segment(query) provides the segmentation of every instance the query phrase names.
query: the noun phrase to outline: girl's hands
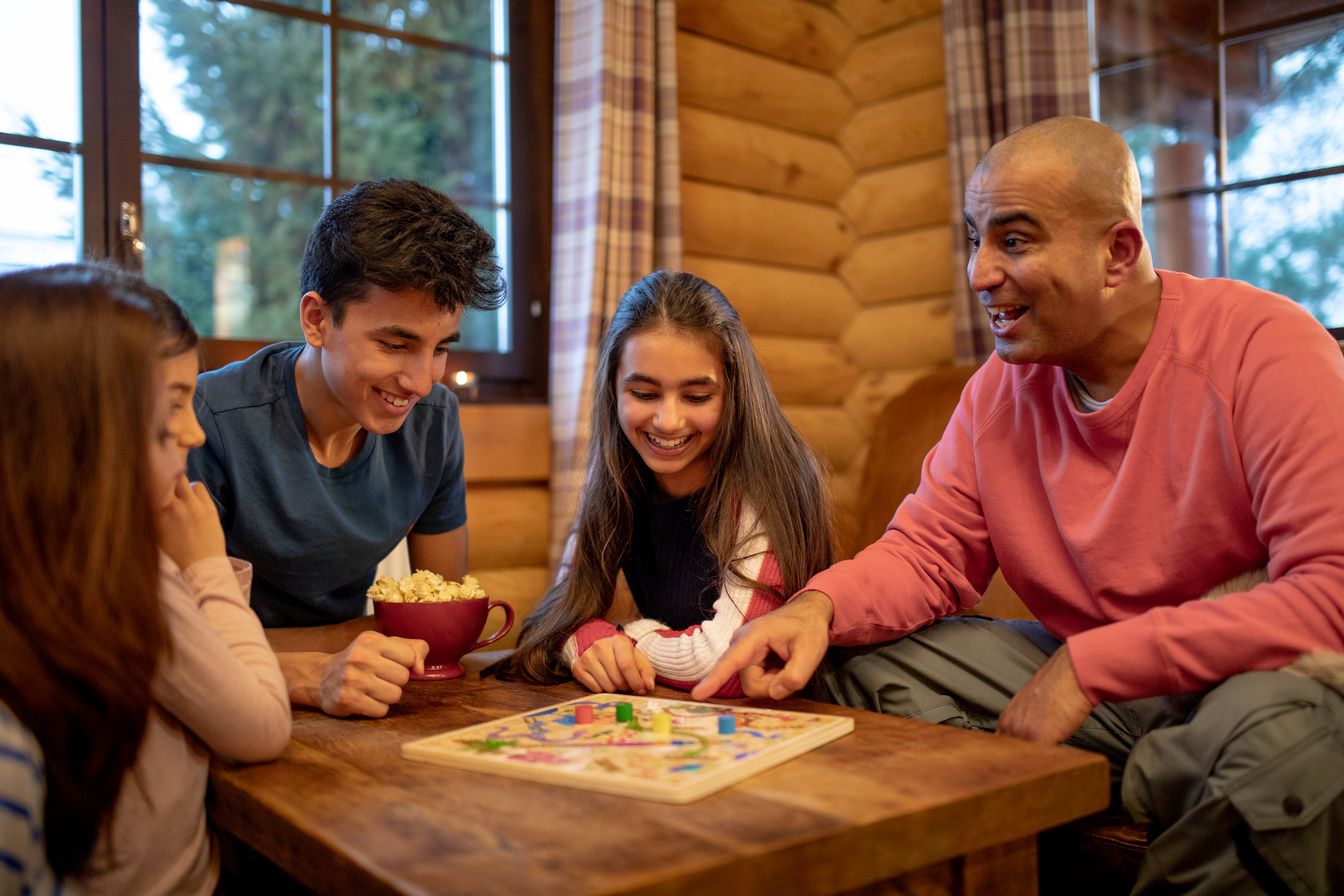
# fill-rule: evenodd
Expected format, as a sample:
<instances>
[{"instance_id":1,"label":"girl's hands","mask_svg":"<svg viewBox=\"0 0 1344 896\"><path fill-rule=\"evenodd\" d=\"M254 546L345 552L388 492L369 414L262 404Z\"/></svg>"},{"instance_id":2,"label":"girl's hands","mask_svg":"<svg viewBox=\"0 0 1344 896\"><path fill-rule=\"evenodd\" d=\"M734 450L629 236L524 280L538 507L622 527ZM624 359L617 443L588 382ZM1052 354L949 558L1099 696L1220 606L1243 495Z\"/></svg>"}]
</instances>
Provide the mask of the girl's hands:
<instances>
[{"instance_id":1,"label":"girl's hands","mask_svg":"<svg viewBox=\"0 0 1344 896\"><path fill-rule=\"evenodd\" d=\"M642 695L652 690L654 686L654 670L648 658L636 648L633 642L627 635L620 634L595 641L588 648L571 666L571 671L575 678L594 692L614 693L627 691Z\"/></svg>"},{"instance_id":2,"label":"girl's hands","mask_svg":"<svg viewBox=\"0 0 1344 896\"><path fill-rule=\"evenodd\" d=\"M198 561L209 557L226 556L225 538L215 505L203 482L192 483L183 475L177 480L171 500L159 512L159 541L161 549L183 570Z\"/></svg>"}]
</instances>

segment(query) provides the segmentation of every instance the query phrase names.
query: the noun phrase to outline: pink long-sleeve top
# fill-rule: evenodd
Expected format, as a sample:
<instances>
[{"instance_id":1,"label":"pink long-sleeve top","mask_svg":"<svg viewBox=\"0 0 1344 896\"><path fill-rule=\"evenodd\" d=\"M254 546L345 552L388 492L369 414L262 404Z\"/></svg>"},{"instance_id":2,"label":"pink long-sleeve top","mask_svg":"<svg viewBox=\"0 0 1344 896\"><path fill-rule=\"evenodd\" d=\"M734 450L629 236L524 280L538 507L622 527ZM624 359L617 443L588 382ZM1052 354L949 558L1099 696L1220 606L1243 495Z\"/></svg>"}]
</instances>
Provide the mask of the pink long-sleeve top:
<instances>
[{"instance_id":1,"label":"pink long-sleeve top","mask_svg":"<svg viewBox=\"0 0 1344 896\"><path fill-rule=\"evenodd\" d=\"M94 872L77 883L86 894L136 894L140 896L212 893L219 876L219 856L207 828L205 800L210 755L245 763L273 759L283 751L291 731L291 712L284 678L258 619L248 604L252 565L223 557L205 559L182 571L165 555L161 555L160 591L171 640L171 656L161 664L153 688L156 700L136 764L124 781L110 827L103 832L94 855Z\"/></svg>"},{"instance_id":2,"label":"pink long-sleeve top","mask_svg":"<svg viewBox=\"0 0 1344 896\"><path fill-rule=\"evenodd\" d=\"M996 568L1049 631L1067 642L1079 682L1089 699L1117 701L1199 689L1244 671L1278 669L1308 650L1344 651L1344 364L1338 344L1300 305L1235 281L1198 279L1162 270L1162 295L1154 330L1133 374L1104 409L1081 414L1071 401L1063 369L1045 365L1010 366L993 356L969 382L944 436L925 461L920 487L902 503L884 536L857 556L814 577L806 588L825 592L836 606L830 637L837 644L873 643L897 637L976 603ZM1230 577L1267 564L1271 581L1213 602L1193 600Z\"/></svg>"}]
</instances>

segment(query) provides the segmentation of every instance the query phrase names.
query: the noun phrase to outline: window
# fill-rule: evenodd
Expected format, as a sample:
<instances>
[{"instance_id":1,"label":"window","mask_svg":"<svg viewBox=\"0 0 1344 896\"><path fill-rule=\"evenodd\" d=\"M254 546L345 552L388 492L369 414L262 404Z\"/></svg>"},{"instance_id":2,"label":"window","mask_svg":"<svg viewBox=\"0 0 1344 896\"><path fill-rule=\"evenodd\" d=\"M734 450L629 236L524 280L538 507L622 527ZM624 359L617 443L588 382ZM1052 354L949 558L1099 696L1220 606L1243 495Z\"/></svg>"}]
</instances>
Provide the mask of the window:
<instances>
[{"instance_id":1,"label":"window","mask_svg":"<svg viewBox=\"0 0 1344 896\"><path fill-rule=\"evenodd\" d=\"M1093 38L1096 117L1124 134L1138 161L1144 189L1144 225L1158 266L1205 276L1231 276L1299 300L1339 338L1344 338L1344 70L1344 4L1305 0L1093 0Z\"/></svg>"},{"instance_id":2,"label":"window","mask_svg":"<svg viewBox=\"0 0 1344 896\"><path fill-rule=\"evenodd\" d=\"M275 339L296 338L299 267L305 238L327 201L358 181L388 176L412 178L451 195L495 236L509 286L507 306L496 313L467 315L452 366L479 374L477 397L486 400L544 400L549 247L551 22L548 5L506 0L287 0L53 0L20 4L16 20L0 36L0 192L10 196L0 230L0 269L101 255L143 265L146 276L181 302L204 337L245 340L232 354Z\"/></svg>"}]
</instances>

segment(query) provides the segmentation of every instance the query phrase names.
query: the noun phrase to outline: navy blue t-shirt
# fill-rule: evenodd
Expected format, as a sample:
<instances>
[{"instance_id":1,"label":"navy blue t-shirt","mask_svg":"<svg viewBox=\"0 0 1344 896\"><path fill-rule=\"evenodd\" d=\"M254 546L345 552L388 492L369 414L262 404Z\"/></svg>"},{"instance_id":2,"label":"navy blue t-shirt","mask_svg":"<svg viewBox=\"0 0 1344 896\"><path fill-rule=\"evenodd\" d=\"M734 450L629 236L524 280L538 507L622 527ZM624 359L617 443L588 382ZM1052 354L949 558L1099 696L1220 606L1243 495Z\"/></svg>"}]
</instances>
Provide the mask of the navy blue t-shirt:
<instances>
[{"instance_id":1,"label":"navy blue t-shirt","mask_svg":"<svg viewBox=\"0 0 1344 896\"><path fill-rule=\"evenodd\" d=\"M293 371L304 343L281 343L199 378L194 407L207 437L205 445L190 452L187 475L206 484L219 507L229 553L254 564L251 605L266 627L305 626L335 623L363 615L367 590L378 564L409 532L438 535L466 524L463 448L456 396L441 383L412 407L400 429L390 435L368 434L358 454L338 469L321 466L310 449Z\"/></svg>"}]
</instances>

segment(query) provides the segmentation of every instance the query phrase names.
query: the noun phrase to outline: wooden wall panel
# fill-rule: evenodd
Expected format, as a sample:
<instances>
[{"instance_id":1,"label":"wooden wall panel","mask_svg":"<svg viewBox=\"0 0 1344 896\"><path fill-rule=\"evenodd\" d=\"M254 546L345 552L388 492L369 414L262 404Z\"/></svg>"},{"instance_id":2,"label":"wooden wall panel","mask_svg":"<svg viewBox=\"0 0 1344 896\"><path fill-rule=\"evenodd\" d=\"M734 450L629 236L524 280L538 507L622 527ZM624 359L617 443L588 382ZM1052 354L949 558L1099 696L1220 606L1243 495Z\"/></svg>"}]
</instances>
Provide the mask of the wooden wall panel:
<instances>
[{"instance_id":1,"label":"wooden wall panel","mask_svg":"<svg viewBox=\"0 0 1344 896\"><path fill-rule=\"evenodd\" d=\"M754 348L769 378L773 390L781 403L814 404L840 404L858 378L860 372L834 340L770 336L753 337Z\"/></svg>"},{"instance_id":2,"label":"wooden wall panel","mask_svg":"<svg viewBox=\"0 0 1344 896\"><path fill-rule=\"evenodd\" d=\"M945 97L944 87L940 86L867 105L857 110L837 137L859 168L869 168L937 154L945 154L947 145Z\"/></svg>"},{"instance_id":3,"label":"wooden wall panel","mask_svg":"<svg viewBox=\"0 0 1344 896\"><path fill-rule=\"evenodd\" d=\"M884 32L856 42L844 62L836 71L836 75L858 102L863 103L942 83L944 79L944 60L940 17L931 17L912 23L906 27Z\"/></svg>"},{"instance_id":4,"label":"wooden wall panel","mask_svg":"<svg viewBox=\"0 0 1344 896\"><path fill-rule=\"evenodd\" d=\"M853 320L840 342L855 362L865 370L885 370L946 365L952 362L952 343L949 337L951 309L949 297L940 297L917 302L905 303L861 310Z\"/></svg>"},{"instance_id":5,"label":"wooden wall panel","mask_svg":"<svg viewBox=\"0 0 1344 896\"><path fill-rule=\"evenodd\" d=\"M465 445L465 476L469 486L474 483L516 481L547 482L550 476L550 435L549 408L545 405L484 405L462 404L461 421Z\"/></svg>"},{"instance_id":6,"label":"wooden wall panel","mask_svg":"<svg viewBox=\"0 0 1344 896\"><path fill-rule=\"evenodd\" d=\"M830 75L679 30L677 39L678 98L681 105L703 108L819 136L833 136L849 114L849 99L843 87Z\"/></svg>"},{"instance_id":7,"label":"wooden wall panel","mask_svg":"<svg viewBox=\"0 0 1344 896\"><path fill-rule=\"evenodd\" d=\"M716 255L740 259L833 270L845 256L851 243L851 229L841 214L831 206L763 195L742 190L692 181L682 181L682 222L685 253L691 254Z\"/></svg>"},{"instance_id":8,"label":"wooden wall panel","mask_svg":"<svg viewBox=\"0 0 1344 896\"><path fill-rule=\"evenodd\" d=\"M684 258L684 268L718 287L735 307L748 331L754 335L791 335L805 337L837 337L859 306L848 287L836 274L766 265L700 255L689 255Z\"/></svg>"},{"instance_id":9,"label":"wooden wall panel","mask_svg":"<svg viewBox=\"0 0 1344 896\"><path fill-rule=\"evenodd\" d=\"M774 57L824 71L832 71L847 51L854 37L852 30L833 11L810 2L797 0L677 0L677 28L711 37Z\"/></svg>"},{"instance_id":10,"label":"wooden wall panel","mask_svg":"<svg viewBox=\"0 0 1344 896\"><path fill-rule=\"evenodd\" d=\"M942 0L835 0L834 9L860 35L870 34L883 29L899 26L921 17L939 13Z\"/></svg>"},{"instance_id":11,"label":"wooden wall panel","mask_svg":"<svg viewBox=\"0 0 1344 896\"><path fill-rule=\"evenodd\" d=\"M844 408L833 406L784 405L782 410L791 423L833 471L843 471L849 468L855 457L865 445L865 436Z\"/></svg>"},{"instance_id":12,"label":"wooden wall panel","mask_svg":"<svg viewBox=\"0 0 1344 896\"><path fill-rule=\"evenodd\" d=\"M679 118L682 174L688 177L832 204L838 199L853 175L853 167L845 153L832 141L747 121L734 116L683 106Z\"/></svg>"},{"instance_id":13,"label":"wooden wall panel","mask_svg":"<svg viewBox=\"0 0 1344 896\"><path fill-rule=\"evenodd\" d=\"M851 221L860 236L948 222L950 207L949 164L945 155L887 168L881 168L866 172L856 178L840 202L840 208Z\"/></svg>"},{"instance_id":14,"label":"wooden wall panel","mask_svg":"<svg viewBox=\"0 0 1344 896\"><path fill-rule=\"evenodd\" d=\"M951 250L953 235L949 226L941 225L862 241L842 266L841 273L852 288L859 302L864 305L952 291L953 284Z\"/></svg>"},{"instance_id":15,"label":"wooden wall panel","mask_svg":"<svg viewBox=\"0 0 1344 896\"><path fill-rule=\"evenodd\" d=\"M547 565L550 521L550 491L548 486L473 486L468 488L466 498L468 518L469 548L468 569Z\"/></svg>"},{"instance_id":16,"label":"wooden wall panel","mask_svg":"<svg viewBox=\"0 0 1344 896\"><path fill-rule=\"evenodd\" d=\"M871 371L861 375L845 400L844 405L865 435L870 435L877 417L880 412L892 398L903 393L916 381L937 368L930 366Z\"/></svg>"}]
</instances>

